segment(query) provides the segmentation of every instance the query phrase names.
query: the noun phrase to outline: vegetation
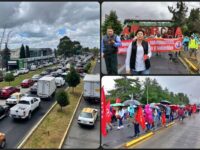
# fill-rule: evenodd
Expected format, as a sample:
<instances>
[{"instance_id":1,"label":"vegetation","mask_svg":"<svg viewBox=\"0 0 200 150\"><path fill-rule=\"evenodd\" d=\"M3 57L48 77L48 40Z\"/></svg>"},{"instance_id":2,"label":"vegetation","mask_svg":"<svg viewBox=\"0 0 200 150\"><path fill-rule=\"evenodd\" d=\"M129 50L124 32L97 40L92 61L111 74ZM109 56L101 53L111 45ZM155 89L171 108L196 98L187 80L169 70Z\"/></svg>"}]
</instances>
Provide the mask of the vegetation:
<instances>
[{"instance_id":1,"label":"vegetation","mask_svg":"<svg viewBox=\"0 0 200 150\"><path fill-rule=\"evenodd\" d=\"M11 73L7 73L4 78L4 79L7 83L8 81L10 86L10 83L10 82L15 80L15 78L13 74Z\"/></svg>"},{"instance_id":2,"label":"vegetation","mask_svg":"<svg viewBox=\"0 0 200 150\"><path fill-rule=\"evenodd\" d=\"M68 82L69 87L72 87L74 92L74 88L80 83L80 76L76 71L73 66L72 68L71 66L70 71L67 75L66 78L67 84Z\"/></svg>"},{"instance_id":3,"label":"vegetation","mask_svg":"<svg viewBox=\"0 0 200 150\"><path fill-rule=\"evenodd\" d=\"M61 111L62 111L62 107L64 107L68 105L69 105L69 100L68 93L67 93L63 90L59 90L56 94L56 98L57 102L60 106L61 107Z\"/></svg>"},{"instance_id":4,"label":"vegetation","mask_svg":"<svg viewBox=\"0 0 200 150\"><path fill-rule=\"evenodd\" d=\"M105 20L102 27L102 31L105 36L107 29L108 26L111 26L113 29L115 34L116 33L118 36L122 31L122 25L120 21L118 19L118 15L117 17L116 11L112 11L111 9L109 16L108 14L105 18Z\"/></svg>"},{"instance_id":5,"label":"vegetation","mask_svg":"<svg viewBox=\"0 0 200 150\"><path fill-rule=\"evenodd\" d=\"M187 95L183 93L177 93L171 92L166 88L161 87L161 86L157 81L156 79L146 78L145 79L142 83L139 79L140 78L132 79L126 77L122 77L119 79L115 79L115 88L112 90L108 91L107 99L110 99L113 104L117 98L119 98L123 101L122 102L126 100L131 99L132 95L138 97L140 102L144 104L146 104L147 102L147 93L148 95L148 103L153 103L154 102L156 103L161 101L162 100L167 100L174 104L187 104L189 103L189 99ZM148 89L148 94L147 92Z\"/></svg>"},{"instance_id":6,"label":"vegetation","mask_svg":"<svg viewBox=\"0 0 200 150\"><path fill-rule=\"evenodd\" d=\"M20 49L20 58L25 58L26 57L25 52L25 48L23 44L22 45Z\"/></svg>"},{"instance_id":7,"label":"vegetation","mask_svg":"<svg viewBox=\"0 0 200 150\"><path fill-rule=\"evenodd\" d=\"M90 61L84 68L84 72L88 73L91 66L91 65Z\"/></svg>"}]
</instances>

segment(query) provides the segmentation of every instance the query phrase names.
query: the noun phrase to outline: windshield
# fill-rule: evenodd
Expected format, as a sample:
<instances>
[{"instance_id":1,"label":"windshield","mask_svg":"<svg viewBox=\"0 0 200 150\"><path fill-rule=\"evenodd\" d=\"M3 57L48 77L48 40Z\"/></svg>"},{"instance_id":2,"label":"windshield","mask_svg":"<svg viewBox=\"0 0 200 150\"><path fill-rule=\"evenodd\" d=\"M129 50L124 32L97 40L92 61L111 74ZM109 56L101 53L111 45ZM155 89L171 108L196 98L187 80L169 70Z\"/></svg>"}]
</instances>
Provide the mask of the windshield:
<instances>
[{"instance_id":1,"label":"windshield","mask_svg":"<svg viewBox=\"0 0 200 150\"><path fill-rule=\"evenodd\" d=\"M28 82L28 79L26 79L22 81L24 82L22 83L27 82Z\"/></svg>"},{"instance_id":2,"label":"windshield","mask_svg":"<svg viewBox=\"0 0 200 150\"><path fill-rule=\"evenodd\" d=\"M22 100L18 102L20 103L18 104L28 104L29 106L29 102L27 101Z\"/></svg>"},{"instance_id":3,"label":"windshield","mask_svg":"<svg viewBox=\"0 0 200 150\"><path fill-rule=\"evenodd\" d=\"M81 112L80 117L87 118L92 118L92 114L91 113Z\"/></svg>"},{"instance_id":4,"label":"windshield","mask_svg":"<svg viewBox=\"0 0 200 150\"><path fill-rule=\"evenodd\" d=\"M17 99L17 96L16 95L12 95L11 94L10 99Z\"/></svg>"}]
</instances>

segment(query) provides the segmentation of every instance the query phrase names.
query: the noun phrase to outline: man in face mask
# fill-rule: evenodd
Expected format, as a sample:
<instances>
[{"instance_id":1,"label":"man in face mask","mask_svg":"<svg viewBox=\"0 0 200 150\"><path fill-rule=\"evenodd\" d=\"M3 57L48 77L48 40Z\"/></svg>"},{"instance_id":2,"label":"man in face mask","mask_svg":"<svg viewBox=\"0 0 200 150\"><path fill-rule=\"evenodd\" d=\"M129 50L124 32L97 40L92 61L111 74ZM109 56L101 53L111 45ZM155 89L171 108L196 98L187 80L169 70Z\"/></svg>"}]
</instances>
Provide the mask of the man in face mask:
<instances>
[{"instance_id":1,"label":"man in face mask","mask_svg":"<svg viewBox=\"0 0 200 150\"><path fill-rule=\"evenodd\" d=\"M121 46L121 42L120 37L115 34L114 33L114 29L113 31L112 27L108 27L107 30L107 34L103 37L102 44L102 50L103 56L105 60L107 71L108 74L114 75L118 74L118 64L117 57L118 47Z\"/></svg>"}]
</instances>

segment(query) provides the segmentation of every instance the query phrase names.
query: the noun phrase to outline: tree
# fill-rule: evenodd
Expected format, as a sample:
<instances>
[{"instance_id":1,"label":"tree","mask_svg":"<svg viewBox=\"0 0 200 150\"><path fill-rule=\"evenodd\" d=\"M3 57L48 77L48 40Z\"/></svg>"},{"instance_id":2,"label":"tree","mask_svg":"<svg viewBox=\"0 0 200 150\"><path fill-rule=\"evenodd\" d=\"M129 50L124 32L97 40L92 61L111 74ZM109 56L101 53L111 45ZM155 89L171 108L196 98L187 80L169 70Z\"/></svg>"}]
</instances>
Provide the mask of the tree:
<instances>
[{"instance_id":1,"label":"tree","mask_svg":"<svg viewBox=\"0 0 200 150\"><path fill-rule=\"evenodd\" d=\"M23 43L20 49L20 58L25 58L26 57L25 53L25 49Z\"/></svg>"},{"instance_id":2,"label":"tree","mask_svg":"<svg viewBox=\"0 0 200 150\"><path fill-rule=\"evenodd\" d=\"M56 59L57 57L57 49L54 49L54 53Z\"/></svg>"},{"instance_id":3,"label":"tree","mask_svg":"<svg viewBox=\"0 0 200 150\"><path fill-rule=\"evenodd\" d=\"M73 88L73 92L74 92L74 88L80 83L80 76L76 71L73 66L72 68L71 66L70 71L67 75L66 78L67 84L68 82L69 87L72 87Z\"/></svg>"},{"instance_id":4,"label":"tree","mask_svg":"<svg viewBox=\"0 0 200 150\"><path fill-rule=\"evenodd\" d=\"M79 41L73 41L73 46L72 50L73 54L80 54L82 47Z\"/></svg>"},{"instance_id":5,"label":"tree","mask_svg":"<svg viewBox=\"0 0 200 150\"><path fill-rule=\"evenodd\" d=\"M64 55L66 59L67 56L72 56L73 52L73 43L69 37L65 36L64 37L60 39L59 45L56 47L58 48L57 53L59 55Z\"/></svg>"},{"instance_id":6,"label":"tree","mask_svg":"<svg viewBox=\"0 0 200 150\"><path fill-rule=\"evenodd\" d=\"M57 102L60 106L61 107L61 111L62 111L62 107L69 105L70 102L69 101L68 93L63 89L64 90L59 90L56 94L56 98Z\"/></svg>"},{"instance_id":7,"label":"tree","mask_svg":"<svg viewBox=\"0 0 200 150\"><path fill-rule=\"evenodd\" d=\"M174 6L168 6L168 9L170 13L172 13L173 16L172 19L173 20L175 21L175 26L179 26L182 27L185 23L186 25L186 14L188 10L188 8L184 2L183 1L179 1L178 3L177 1L176 8L172 7Z\"/></svg>"},{"instance_id":8,"label":"tree","mask_svg":"<svg viewBox=\"0 0 200 150\"><path fill-rule=\"evenodd\" d=\"M4 78L5 81L10 83L9 84L9 86L11 81L14 81L15 78L13 74L11 73L7 73Z\"/></svg>"},{"instance_id":9,"label":"tree","mask_svg":"<svg viewBox=\"0 0 200 150\"><path fill-rule=\"evenodd\" d=\"M5 47L5 48L2 53L3 67L6 67L7 72L8 70L8 62L10 59L10 49L8 49L7 44L6 42Z\"/></svg>"},{"instance_id":10,"label":"tree","mask_svg":"<svg viewBox=\"0 0 200 150\"><path fill-rule=\"evenodd\" d=\"M26 46L26 58L30 58L30 53L29 46L26 45L25 48Z\"/></svg>"},{"instance_id":11,"label":"tree","mask_svg":"<svg viewBox=\"0 0 200 150\"><path fill-rule=\"evenodd\" d=\"M195 33L200 33L200 9L198 8L195 9L193 8L190 13L190 15L188 19L187 25L190 30L190 34Z\"/></svg>"},{"instance_id":12,"label":"tree","mask_svg":"<svg viewBox=\"0 0 200 150\"><path fill-rule=\"evenodd\" d=\"M84 68L84 72L88 73L89 70L91 66L91 65L90 61Z\"/></svg>"},{"instance_id":13,"label":"tree","mask_svg":"<svg viewBox=\"0 0 200 150\"><path fill-rule=\"evenodd\" d=\"M122 31L122 25L120 21L118 19L118 15L117 17L116 11L111 10L109 16L108 14L105 18L104 24L103 22L102 30L103 34L106 34L107 28L109 26L111 26L116 34L119 35Z\"/></svg>"}]
</instances>

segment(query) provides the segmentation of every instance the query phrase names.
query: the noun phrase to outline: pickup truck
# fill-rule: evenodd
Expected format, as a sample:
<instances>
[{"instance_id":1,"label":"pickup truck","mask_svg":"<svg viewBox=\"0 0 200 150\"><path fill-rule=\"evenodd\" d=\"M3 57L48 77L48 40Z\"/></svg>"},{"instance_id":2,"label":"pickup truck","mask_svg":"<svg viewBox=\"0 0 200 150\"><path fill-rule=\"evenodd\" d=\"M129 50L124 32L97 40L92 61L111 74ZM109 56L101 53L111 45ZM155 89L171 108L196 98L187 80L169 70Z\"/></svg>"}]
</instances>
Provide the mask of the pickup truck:
<instances>
[{"instance_id":1,"label":"pickup truck","mask_svg":"<svg viewBox=\"0 0 200 150\"><path fill-rule=\"evenodd\" d=\"M9 116L14 119L30 119L33 111L40 107L40 100L41 102L40 98L36 97L22 97L20 101L19 100L18 104L13 107L10 108L10 112Z\"/></svg>"}]
</instances>

